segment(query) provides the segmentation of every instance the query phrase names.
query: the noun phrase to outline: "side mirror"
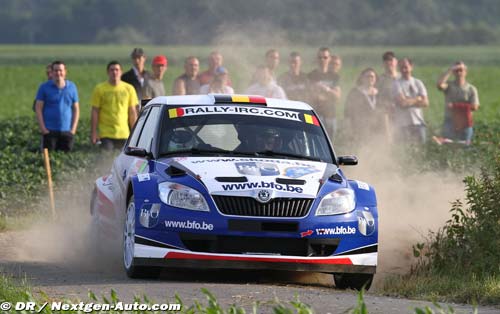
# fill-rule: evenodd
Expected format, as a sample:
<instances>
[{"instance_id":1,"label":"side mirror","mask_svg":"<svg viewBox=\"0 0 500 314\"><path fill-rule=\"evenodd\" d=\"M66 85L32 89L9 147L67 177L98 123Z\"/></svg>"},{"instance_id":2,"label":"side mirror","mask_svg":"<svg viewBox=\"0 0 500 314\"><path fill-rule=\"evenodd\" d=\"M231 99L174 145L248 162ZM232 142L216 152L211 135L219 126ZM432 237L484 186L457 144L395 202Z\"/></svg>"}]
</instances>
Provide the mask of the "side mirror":
<instances>
[{"instance_id":1,"label":"side mirror","mask_svg":"<svg viewBox=\"0 0 500 314\"><path fill-rule=\"evenodd\" d=\"M151 153L147 152L145 149L141 148L128 146L128 147L125 148L124 153L129 156L133 156L146 158L151 157Z\"/></svg>"},{"instance_id":2,"label":"side mirror","mask_svg":"<svg viewBox=\"0 0 500 314\"><path fill-rule=\"evenodd\" d=\"M358 158L355 156L350 155L348 156L339 156L337 159L338 164L341 165L357 165L358 163Z\"/></svg>"}]
</instances>

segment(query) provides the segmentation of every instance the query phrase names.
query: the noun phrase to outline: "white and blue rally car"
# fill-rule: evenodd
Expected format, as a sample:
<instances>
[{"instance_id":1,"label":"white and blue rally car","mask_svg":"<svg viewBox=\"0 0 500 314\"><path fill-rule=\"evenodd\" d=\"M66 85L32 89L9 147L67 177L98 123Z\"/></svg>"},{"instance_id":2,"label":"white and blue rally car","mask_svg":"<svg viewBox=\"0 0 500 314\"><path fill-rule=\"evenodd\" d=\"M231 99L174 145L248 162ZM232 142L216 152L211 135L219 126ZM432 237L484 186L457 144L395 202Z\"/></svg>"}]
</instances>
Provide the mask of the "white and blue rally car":
<instances>
[{"instance_id":1,"label":"white and blue rally car","mask_svg":"<svg viewBox=\"0 0 500 314\"><path fill-rule=\"evenodd\" d=\"M125 272L132 278L157 276L162 268L239 269L268 269L332 273L338 288L369 288L377 266L378 222L377 202L374 189L367 183L347 179L339 166L358 164L355 156L336 157L325 130L310 106L302 102L241 95L196 95L159 97L149 101L142 111L123 150L115 160L110 174L97 179L91 203L91 210L94 233L102 237L121 239Z\"/></svg>"}]
</instances>

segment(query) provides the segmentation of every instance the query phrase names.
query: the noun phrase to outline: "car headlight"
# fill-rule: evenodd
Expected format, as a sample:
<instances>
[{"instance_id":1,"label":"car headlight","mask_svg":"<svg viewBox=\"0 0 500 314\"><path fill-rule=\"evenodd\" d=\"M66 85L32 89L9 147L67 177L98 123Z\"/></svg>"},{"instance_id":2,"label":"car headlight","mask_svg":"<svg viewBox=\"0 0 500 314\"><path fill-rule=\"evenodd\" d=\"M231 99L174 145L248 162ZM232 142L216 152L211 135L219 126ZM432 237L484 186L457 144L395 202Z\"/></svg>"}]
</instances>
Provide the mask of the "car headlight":
<instances>
[{"instance_id":1,"label":"car headlight","mask_svg":"<svg viewBox=\"0 0 500 314\"><path fill-rule=\"evenodd\" d=\"M192 210L201 211L209 211L209 207L205 199L202 194L195 190L189 187L180 184L169 182L166 182L159 184L159 195L161 200L166 204L175 207Z\"/></svg>"},{"instance_id":2,"label":"car headlight","mask_svg":"<svg viewBox=\"0 0 500 314\"><path fill-rule=\"evenodd\" d=\"M355 209L355 199L354 192L349 189L339 189L324 196L319 205L316 211L316 216L333 215L349 213Z\"/></svg>"}]
</instances>

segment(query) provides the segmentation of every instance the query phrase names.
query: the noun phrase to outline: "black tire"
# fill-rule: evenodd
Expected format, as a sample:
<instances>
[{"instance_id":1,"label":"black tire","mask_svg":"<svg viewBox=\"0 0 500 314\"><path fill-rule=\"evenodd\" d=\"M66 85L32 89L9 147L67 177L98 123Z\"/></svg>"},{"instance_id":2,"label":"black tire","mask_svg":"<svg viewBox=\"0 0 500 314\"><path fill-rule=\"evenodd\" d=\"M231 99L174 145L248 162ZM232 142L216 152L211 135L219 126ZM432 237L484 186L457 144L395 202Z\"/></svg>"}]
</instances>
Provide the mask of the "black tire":
<instances>
[{"instance_id":1,"label":"black tire","mask_svg":"<svg viewBox=\"0 0 500 314\"><path fill-rule=\"evenodd\" d=\"M139 266L136 265L136 260L134 257L135 233L135 207L134 196L132 195L129 200L128 203L125 216L125 220L123 230L123 239L122 243L123 259L122 257L123 263L127 276L131 278L158 278L161 268L157 267Z\"/></svg>"},{"instance_id":2,"label":"black tire","mask_svg":"<svg viewBox=\"0 0 500 314\"><path fill-rule=\"evenodd\" d=\"M335 282L335 286L339 289L352 289L359 290L363 289L368 290L371 286L373 280L374 274L364 274L342 273L333 274Z\"/></svg>"}]
</instances>

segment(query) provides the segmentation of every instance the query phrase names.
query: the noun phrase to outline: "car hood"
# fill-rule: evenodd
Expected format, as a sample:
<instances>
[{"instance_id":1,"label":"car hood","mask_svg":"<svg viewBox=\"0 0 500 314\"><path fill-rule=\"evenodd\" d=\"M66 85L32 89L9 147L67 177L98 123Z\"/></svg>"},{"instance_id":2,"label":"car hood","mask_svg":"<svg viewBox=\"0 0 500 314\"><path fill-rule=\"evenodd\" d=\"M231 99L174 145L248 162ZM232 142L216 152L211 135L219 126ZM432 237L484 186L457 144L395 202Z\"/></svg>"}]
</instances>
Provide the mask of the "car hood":
<instances>
[{"instance_id":1,"label":"car hood","mask_svg":"<svg viewBox=\"0 0 500 314\"><path fill-rule=\"evenodd\" d=\"M171 164L178 164L190 171L202 181L210 194L217 195L251 196L256 197L258 193L263 191L272 198L278 197L315 198L321 185L320 181L324 176L328 163L299 160L266 158L212 157L179 157L171 159Z\"/></svg>"}]
</instances>

